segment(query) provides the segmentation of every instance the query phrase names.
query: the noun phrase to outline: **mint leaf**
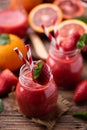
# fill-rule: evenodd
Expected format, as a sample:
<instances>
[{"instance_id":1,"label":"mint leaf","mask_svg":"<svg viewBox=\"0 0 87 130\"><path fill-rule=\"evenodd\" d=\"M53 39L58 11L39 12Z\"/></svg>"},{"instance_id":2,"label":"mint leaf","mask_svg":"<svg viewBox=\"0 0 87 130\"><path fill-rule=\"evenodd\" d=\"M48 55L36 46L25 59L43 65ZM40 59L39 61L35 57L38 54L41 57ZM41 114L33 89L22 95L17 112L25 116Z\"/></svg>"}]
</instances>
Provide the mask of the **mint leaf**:
<instances>
[{"instance_id":1,"label":"mint leaf","mask_svg":"<svg viewBox=\"0 0 87 130\"><path fill-rule=\"evenodd\" d=\"M39 62L36 67L35 67L33 71L34 75L34 79L36 79L40 76L43 63L41 62Z\"/></svg>"},{"instance_id":2,"label":"mint leaf","mask_svg":"<svg viewBox=\"0 0 87 130\"><path fill-rule=\"evenodd\" d=\"M73 117L79 118L85 120L87 120L87 112L75 112L74 114L73 112Z\"/></svg>"},{"instance_id":3,"label":"mint leaf","mask_svg":"<svg viewBox=\"0 0 87 130\"><path fill-rule=\"evenodd\" d=\"M78 16L76 17L73 18L81 21L87 24L87 17L83 16Z\"/></svg>"},{"instance_id":4,"label":"mint leaf","mask_svg":"<svg viewBox=\"0 0 87 130\"><path fill-rule=\"evenodd\" d=\"M8 34L1 34L0 37L0 42L1 46L2 44L6 44L10 43L10 38Z\"/></svg>"},{"instance_id":5,"label":"mint leaf","mask_svg":"<svg viewBox=\"0 0 87 130\"><path fill-rule=\"evenodd\" d=\"M0 98L0 113L3 111L4 107L2 100Z\"/></svg>"},{"instance_id":6,"label":"mint leaf","mask_svg":"<svg viewBox=\"0 0 87 130\"><path fill-rule=\"evenodd\" d=\"M78 42L77 43L77 48L82 49L87 45L87 34L83 34L80 38Z\"/></svg>"}]
</instances>

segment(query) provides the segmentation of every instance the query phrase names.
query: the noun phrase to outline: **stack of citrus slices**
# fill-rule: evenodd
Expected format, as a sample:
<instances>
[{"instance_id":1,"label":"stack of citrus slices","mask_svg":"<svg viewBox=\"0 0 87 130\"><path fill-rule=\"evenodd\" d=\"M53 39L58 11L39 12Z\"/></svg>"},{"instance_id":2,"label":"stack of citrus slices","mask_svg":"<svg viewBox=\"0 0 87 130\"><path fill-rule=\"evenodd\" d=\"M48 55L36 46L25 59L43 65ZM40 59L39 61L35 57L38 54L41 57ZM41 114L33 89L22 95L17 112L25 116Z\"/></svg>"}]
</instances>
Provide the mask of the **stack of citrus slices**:
<instances>
[{"instance_id":1,"label":"stack of citrus slices","mask_svg":"<svg viewBox=\"0 0 87 130\"><path fill-rule=\"evenodd\" d=\"M56 2L55 0L55 4L51 3L39 4L39 5L34 7L30 12L28 18L29 25L30 25L33 30L39 33L43 33L43 29L41 27L42 24L47 27L49 32L53 31L53 21L56 20L56 24L58 25L58 29L60 30L60 35L62 35L62 37L66 37L64 36L68 35L69 30L74 29L77 31L79 31L80 34L82 35L82 34L87 32L87 25L83 22L79 20L72 19L66 20L63 21L64 16L63 12L62 12L60 7L57 6ZM82 15L83 10L81 10L80 12ZM80 6L79 3L80 2L77 2L78 6ZM82 9L81 7L80 9ZM79 14L79 11L78 12Z\"/></svg>"}]
</instances>

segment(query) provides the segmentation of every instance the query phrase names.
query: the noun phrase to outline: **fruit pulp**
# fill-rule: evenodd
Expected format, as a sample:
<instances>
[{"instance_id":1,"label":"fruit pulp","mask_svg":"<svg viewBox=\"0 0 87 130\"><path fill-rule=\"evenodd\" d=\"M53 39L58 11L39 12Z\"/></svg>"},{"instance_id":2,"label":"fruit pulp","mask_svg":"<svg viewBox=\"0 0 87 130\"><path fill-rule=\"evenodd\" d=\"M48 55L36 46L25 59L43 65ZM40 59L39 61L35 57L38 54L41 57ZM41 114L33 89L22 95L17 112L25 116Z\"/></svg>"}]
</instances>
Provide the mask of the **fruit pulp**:
<instances>
[{"instance_id":1,"label":"fruit pulp","mask_svg":"<svg viewBox=\"0 0 87 130\"><path fill-rule=\"evenodd\" d=\"M27 20L27 15L28 14L24 13L18 9L14 9L10 8L8 9L7 9L0 11L0 34L3 33L11 33L17 35L21 37L24 37L25 36L28 23Z\"/></svg>"},{"instance_id":2,"label":"fruit pulp","mask_svg":"<svg viewBox=\"0 0 87 130\"><path fill-rule=\"evenodd\" d=\"M40 117L49 115L52 111L53 112L57 104L58 93L58 89L53 79L49 81L46 85L41 85L33 81L32 76L32 74L30 73L26 76L27 78L27 82L25 79L24 82L22 82L23 78L21 81L20 79L16 89L16 96L18 103L19 106L22 113L27 116L30 117Z\"/></svg>"},{"instance_id":3,"label":"fruit pulp","mask_svg":"<svg viewBox=\"0 0 87 130\"><path fill-rule=\"evenodd\" d=\"M74 0L61 0L63 1L59 0L55 0L54 3L55 4L59 7L60 7L61 11L62 9L64 19L70 19L74 17L83 15L84 11L83 7L80 1L76 0L78 1Z\"/></svg>"},{"instance_id":4,"label":"fruit pulp","mask_svg":"<svg viewBox=\"0 0 87 130\"><path fill-rule=\"evenodd\" d=\"M51 48L51 51L50 49L49 55L47 59L47 64L51 67L54 78L55 81L57 85L61 87L70 89L71 88L75 87L76 84L80 81L82 72L83 64L83 60L81 54L80 55L79 51L75 50L71 52L66 52L64 55L61 51L61 54L58 50Z\"/></svg>"},{"instance_id":5,"label":"fruit pulp","mask_svg":"<svg viewBox=\"0 0 87 130\"><path fill-rule=\"evenodd\" d=\"M44 23L45 26L48 27L52 25L52 23L51 19L55 19L59 16L56 15L58 15L56 10L55 10L50 7L47 8L46 6L45 8L41 9L38 10L34 15L34 16L38 16L33 18L35 19L33 20L36 25L40 27L42 22L43 23ZM51 17L50 15L51 13ZM38 19L36 18L38 17Z\"/></svg>"},{"instance_id":6,"label":"fruit pulp","mask_svg":"<svg viewBox=\"0 0 87 130\"><path fill-rule=\"evenodd\" d=\"M79 32L80 35L84 35L82 34L86 32L86 31L84 27L81 27L83 26L79 24L79 20L78 23L69 23L63 26L62 29L60 27L59 31L60 29L60 34L63 38L68 36L71 29L72 30L77 30L75 31ZM80 33L79 31L80 29ZM72 20L72 22L73 22L73 21Z\"/></svg>"}]
</instances>

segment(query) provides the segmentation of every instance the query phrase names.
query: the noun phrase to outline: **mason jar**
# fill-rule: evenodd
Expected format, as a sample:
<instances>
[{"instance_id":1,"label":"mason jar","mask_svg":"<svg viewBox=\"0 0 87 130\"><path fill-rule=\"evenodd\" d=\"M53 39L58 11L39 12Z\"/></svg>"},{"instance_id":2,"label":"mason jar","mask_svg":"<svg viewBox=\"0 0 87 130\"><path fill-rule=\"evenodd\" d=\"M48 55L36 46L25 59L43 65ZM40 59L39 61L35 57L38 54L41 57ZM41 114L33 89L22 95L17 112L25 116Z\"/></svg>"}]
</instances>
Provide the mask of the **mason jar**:
<instances>
[{"instance_id":1,"label":"mason jar","mask_svg":"<svg viewBox=\"0 0 87 130\"><path fill-rule=\"evenodd\" d=\"M49 52L49 55L46 62L47 62L47 63L50 67L52 71L54 79L57 85L57 86L65 88L69 88L70 89L76 86L81 79L83 64L83 59L79 49L77 49L70 51L64 52L66 51L60 51L55 48L54 45L51 45Z\"/></svg>"},{"instance_id":2,"label":"mason jar","mask_svg":"<svg viewBox=\"0 0 87 130\"><path fill-rule=\"evenodd\" d=\"M40 84L36 82L35 83L32 77L32 70L28 67L25 65L23 65L20 70L19 81L19 82L16 89L16 98L21 112L25 115L29 117L43 117L48 115L55 111L55 110L57 103L58 93L58 89L55 83L51 72L50 73L50 78L47 84L43 85Z\"/></svg>"}]
</instances>

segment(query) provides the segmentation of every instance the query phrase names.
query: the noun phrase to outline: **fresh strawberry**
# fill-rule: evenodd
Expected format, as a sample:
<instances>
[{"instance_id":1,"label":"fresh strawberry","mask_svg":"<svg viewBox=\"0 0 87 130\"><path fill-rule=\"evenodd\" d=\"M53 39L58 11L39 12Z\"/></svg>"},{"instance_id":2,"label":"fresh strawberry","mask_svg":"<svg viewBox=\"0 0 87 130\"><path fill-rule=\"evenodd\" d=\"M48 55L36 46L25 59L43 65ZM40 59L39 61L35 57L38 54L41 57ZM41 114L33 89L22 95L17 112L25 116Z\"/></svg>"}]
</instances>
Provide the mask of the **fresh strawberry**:
<instances>
[{"instance_id":1,"label":"fresh strawberry","mask_svg":"<svg viewBox=\"0 0 87 130\"><path fill-rule=\"evenodd\" d=\"M80 36L80 34L79 33L74 31L74 32L71 33L73 34L68 34L70 35L61 42L61 47L62 47L64 51L70 51L75 49L76 47L77 41L79 40Z\"/></svg>"},{"instance_id":2,"label":"fresh strawberry","mask_svg":"<svg viewBox=\"0 0 87 130\"><path fill-rule=\"evenodd\" d=\"M81 82L77 87L74 94L74 101L77 102L83 101L87 100L87 80L85 80Z\"/></svg>"},{"instance_id":3,"label":"fresh strawberry","mask_svg":"<svg viewBox=\"0 0 87 130\"><path fill-rule=\"evenodd\" d=\"M43 85L49 82L50 78L50 71L48 65L44 62L40 60L41 61L38 61L36 65L34 67L32 71L33 79L34 81L42 85Z\"/></svg>"},{"instance_id":4,"label":"fresh strawberry","mask_svg":"<svg viewBox=\"0 0 87 130\"><path fill-rule=\"evenodd\" d=\"M18 78L8 69L6 69L2 71L0 75L0 96L2 96L6 94L9 94L7 93L11 91L13 86L16 86L18 82Z\"/></svg>"}]
</instances>

